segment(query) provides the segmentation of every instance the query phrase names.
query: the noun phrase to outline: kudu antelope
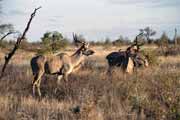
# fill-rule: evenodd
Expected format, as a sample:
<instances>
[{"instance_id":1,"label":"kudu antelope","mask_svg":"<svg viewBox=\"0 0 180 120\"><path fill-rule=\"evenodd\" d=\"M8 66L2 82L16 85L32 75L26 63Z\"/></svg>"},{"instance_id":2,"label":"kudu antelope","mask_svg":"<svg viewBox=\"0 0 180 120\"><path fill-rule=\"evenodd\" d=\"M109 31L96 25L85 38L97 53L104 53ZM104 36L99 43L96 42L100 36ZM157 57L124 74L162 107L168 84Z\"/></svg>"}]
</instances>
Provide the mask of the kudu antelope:
<instances>
[{"instance_id":1,"label":"kudu antelope","mask_svg":"<svg viewBox=\"0 0 180 120\"><path fill-rule=\"evenodd\" d=\"M59 84L60 81L63 77L64 81L68 81L68 75L73 72L79 69L81 66L86 56L92 55L94 52L94 51L89 49L89 44L85 42L79 41L77 35L76 35L73 34L73 38L75 43L80 43L81 45L81 47L73 54L71 56L66 53L61 53L52 57L49 58L43 55L36 56L31 59L31 66L34 78L33 83L32 81L33 89L33 95L35 95L36 90L36 86L37 88L38 95L41 96L40 86L41 82L41 77L42 77L44 73L49 74L53 74L58 75L58 78L57 83Z\"/></svg>"},{"instance_id":2,"label":"kudu antelope","mask_svg":"<svg viewBox=\"0 0 180 120\"><path fill-rule=\"evenodd\" d=\"M113 68L116 67L122 67L120 68L124 71L122 72L126 72L130 74L132 73L135 67L145 66L146 68L149 64L148 63L147 57L141 54L139 50L141 45L142 45L144 44L139 45L136 41L136 43L127 48L125 51L122 51L121 49L117 52L113 52L106 56L106 58L108 62L109 67L108 69L108 73L111 73ZM136 40L137 42L137 38L136 36Z\"/></svg>"}]
</instances>

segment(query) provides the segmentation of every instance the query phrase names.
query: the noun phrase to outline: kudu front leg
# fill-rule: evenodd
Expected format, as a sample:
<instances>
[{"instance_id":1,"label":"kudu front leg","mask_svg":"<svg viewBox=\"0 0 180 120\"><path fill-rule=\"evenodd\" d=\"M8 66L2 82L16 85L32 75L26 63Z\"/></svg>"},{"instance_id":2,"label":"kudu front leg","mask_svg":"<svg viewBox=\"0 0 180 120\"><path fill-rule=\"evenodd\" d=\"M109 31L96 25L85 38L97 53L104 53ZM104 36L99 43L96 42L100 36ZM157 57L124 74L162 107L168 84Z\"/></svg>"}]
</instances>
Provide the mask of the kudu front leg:
<instances>
[{"instance_id":1,"label":"kudu front leg","mask_svg":"<svg viewBox=\"0 0 180 120\"><path fill-rule=\"evenodd\" d=\"M68 81L68 74L64 74L63 77L63 78L66 84Z\"/></svg>"},{"instance_id":2,"label":"kudu front leg","mask_svg":"<svg viewBox=\"0 0 180 120\"><path fill-rule=\"evenodd\" d=\"M67 82L68 80L68 73L69 75L72 71L72 70L69 64L64 64L62 69L61 72L62 73L64 82Z\"/></svg>"},{"instance_id":3,"label":"kudu front leg","mask_svg":"<svg viewBox=\"0 0 180 120\"><path fill-rule=\"evenodd\" d=\"M63 75L58 75L57 80L57 85L60 85L60 83L63 77Z\"/></svg>"}]
</instances>

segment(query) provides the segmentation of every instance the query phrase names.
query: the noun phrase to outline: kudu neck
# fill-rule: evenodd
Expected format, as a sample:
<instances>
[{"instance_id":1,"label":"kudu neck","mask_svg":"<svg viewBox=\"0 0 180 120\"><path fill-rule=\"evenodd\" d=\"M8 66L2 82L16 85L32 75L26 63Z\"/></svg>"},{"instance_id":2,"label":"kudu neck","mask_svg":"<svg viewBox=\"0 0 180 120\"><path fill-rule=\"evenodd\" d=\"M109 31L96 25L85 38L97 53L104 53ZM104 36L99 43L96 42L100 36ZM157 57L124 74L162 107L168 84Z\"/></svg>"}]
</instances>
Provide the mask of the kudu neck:
<instances>
[{"instance_id":1,"label":"kudu neck","mask_svg":"<svg viewBox=\"0 0 180 120\"><path fill-rule=\"evenodd\" d=\"M81 46L76 52L71 55L73 57L74 56L78 56L82 54L82 50L84 47L85 46Z\"/></svg>"},{"instance_id":2,"label":"kudu neck","mask_svg":"<svg viewBox=\"0 0 180 120\"><path fill-rule=\"evenodd\" d=\"M82 54L82 50L84 47L85 46L81 46L74 54L73 53L71 57L72 59L72 63L76 66L80 63L81 63L84 58L84 55Z\"/></svg>"}]
</instances>

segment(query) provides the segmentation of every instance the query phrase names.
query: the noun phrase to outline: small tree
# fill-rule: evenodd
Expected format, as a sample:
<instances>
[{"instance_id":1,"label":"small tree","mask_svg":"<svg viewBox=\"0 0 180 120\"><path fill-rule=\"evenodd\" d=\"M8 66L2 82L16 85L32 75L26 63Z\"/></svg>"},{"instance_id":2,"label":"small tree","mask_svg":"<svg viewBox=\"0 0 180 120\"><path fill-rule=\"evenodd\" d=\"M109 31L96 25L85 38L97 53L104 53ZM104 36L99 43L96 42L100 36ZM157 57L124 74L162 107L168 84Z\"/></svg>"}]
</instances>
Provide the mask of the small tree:
<instances>
[{"instance_id":1,"label":"small tree","mask_svg":"<svg viewBox=\"0 0 180 120\"><path fill-rule=\"evenodd\" d=\"M58 50L67 46L68 42L67 40L63 38L62 34L57 31L53 31L55 32L46 32L41 39L42 40L42 44L44 45L46 51L54 52Z\"/></svg>"},{"instance_id":2,"label":"small tree","mask_svg":"<svg viewBox=\"0 0 180 120\"><path fill-rule=\"evenodd\" d=\"M120 46L124 44L125 42L125 41L122 35L120 35L118 39L112 42L114 44L112 45Z\"/></svg>"},{"instance_id":3,"label":"small tree","mask_svg":"<svg viewBox=\"0 0 180 120\"><path fill-rule=\"evenodd\" d=\"M63 37L62 34L56 31L52 33L52 42L51 47L53 52L54 52L62 47L61 44L62 44L61 41L63 41Z\"/></svg>"},{"instance_id":4,"label":"small tree","mask_svg":"<svg viewBox=\"0 0 180 120\"><path fill-rule=\"evenodd\" d=\"M157 32L153 30L149 27L147 27L143 29L140 29L140 32L146 37L147 41L149 44L152 43L152 39L151 41L150 37L155 35L156 33Z\"/></svg>"},{"instance_id":5,"label":"small tree","mask_svg":"<svg viewBox=\"0 0 180 120\"><path fill-rule=\"evenodd\" d=\"M1 24L0 27L0 35L3 35L9 32L14 31L14 26L11 24Z\"/></svg>"},{"instance_id":6,"label":"small tree","mask_svg":"<svg viewBox=\"0 0 180 120\"><path fill-rule=\"evenodd\" d=\"M119 46L123 45L127 45L131 42L130 41L127 37L123 37L121 34L118 39L112 42L113 44L114 45Z\"/></svg>"},{"instance_id":7,"label":"small tree","mask_svg":"<svg viewBox=\"0 0 180 120\"><path fill-rule=\"evenodd\" d=\"M110 38L106 37L104 44L106 45L110 45L111 43L111 42Z\"/></svg>"}]
</instances>

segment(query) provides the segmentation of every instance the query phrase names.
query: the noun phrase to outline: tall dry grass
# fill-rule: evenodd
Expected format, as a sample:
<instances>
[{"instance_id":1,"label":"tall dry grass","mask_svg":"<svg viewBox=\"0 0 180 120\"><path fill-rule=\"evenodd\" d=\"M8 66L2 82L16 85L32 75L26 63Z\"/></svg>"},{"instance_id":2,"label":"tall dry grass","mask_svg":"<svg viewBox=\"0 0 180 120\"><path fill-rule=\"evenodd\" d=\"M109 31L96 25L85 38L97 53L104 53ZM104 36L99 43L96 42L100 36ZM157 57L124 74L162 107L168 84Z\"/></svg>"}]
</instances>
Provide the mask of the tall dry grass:
<instances>
[{"instance_id":1,"label":"tall dry grass","mask_svg":"<svg viewBox=\"0 0 180 120\"><path fill-rule=\"evenodd\" d=\"M21 119L34 120L106 120L176 120L180 119L180 56L172 57L158 57L159 63L158 65L143 69L139 69L131 76L123 74L118 69L110 76L106 75L107 67L105 59L106 52L99 52L95 56L86 61L85 66L75 74L69 75L69 81L66 86L63 82L59 85L56 84L56 76L45 75L42 80L41 89L43 96L42 100L32 97L32 85L31 87L32 75L29 64L12 64L8 66L5 76L0 82L0 119L9 120ZM21 58L22 63L28 63L29 59Z\"/></svg>"}]
</instances>

